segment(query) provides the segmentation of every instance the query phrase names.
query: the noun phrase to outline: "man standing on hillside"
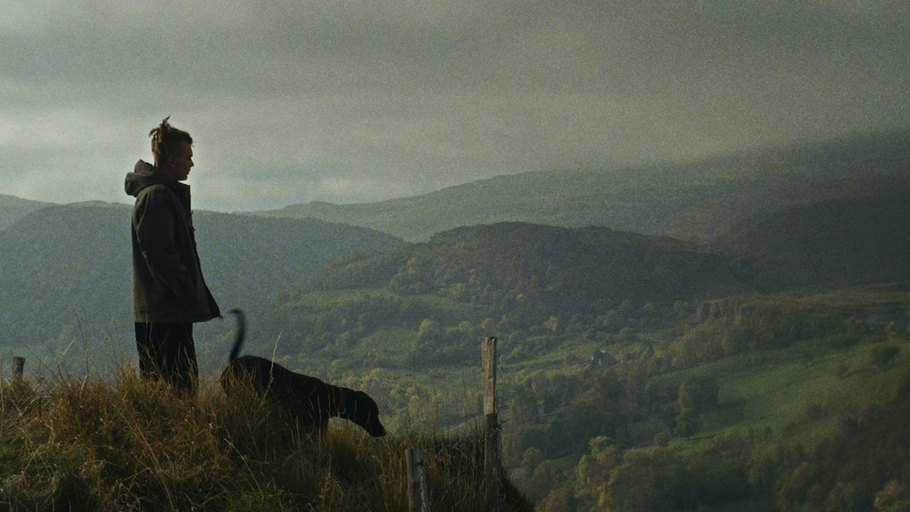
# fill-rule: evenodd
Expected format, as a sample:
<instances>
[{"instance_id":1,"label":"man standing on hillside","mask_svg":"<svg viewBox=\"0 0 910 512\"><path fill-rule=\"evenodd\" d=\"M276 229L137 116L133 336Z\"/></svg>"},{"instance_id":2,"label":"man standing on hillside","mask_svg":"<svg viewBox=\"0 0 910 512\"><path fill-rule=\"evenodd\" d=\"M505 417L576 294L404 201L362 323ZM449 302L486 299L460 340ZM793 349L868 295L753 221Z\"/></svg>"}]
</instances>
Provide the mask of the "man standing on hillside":
<instances>
[{"instance_id":1,"label":"man standing on hillside","mask_svg":"<svg viewBox=\"0 0 910 512\"><path fill-rule=\"evenodd\" d=\"M176 389L190 396L195 395L198 378L198 368L193 338L193 323L206 321L220 316L220 311L203 278L195 243L191 212L190 187L184 183L193 165L192 139L189 133L172 127L166 118L150 132L155 165L140 160L133 171L126 175L125 192L136 198L132 216L132 264L133 270L132 303L140 371L144 378L167 381Z\"/></svg>"}]
</instances>

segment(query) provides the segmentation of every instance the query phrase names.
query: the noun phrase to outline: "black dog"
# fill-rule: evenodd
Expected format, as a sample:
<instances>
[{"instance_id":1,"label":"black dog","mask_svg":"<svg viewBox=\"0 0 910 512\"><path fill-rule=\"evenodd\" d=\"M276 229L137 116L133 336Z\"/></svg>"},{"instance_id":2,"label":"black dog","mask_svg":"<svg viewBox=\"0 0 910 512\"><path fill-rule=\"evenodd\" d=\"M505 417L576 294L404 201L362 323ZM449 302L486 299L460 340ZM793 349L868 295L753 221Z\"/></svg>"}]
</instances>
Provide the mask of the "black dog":
<instances>
[{"instance_id":1,"label":"black dog","mask_svg":"<svg viewBox=\"0 0 910 512\"><path fill-rule=\"evenodd\" d=\"M354 422L375 437L385 436L386 432L378 417L379 413L376 402L364 392L328 384L316 378L296 373L264 358L253 356L238 357L246 332L245 316L241 310L235 309L229 312L237 317L238 327L233 347L230 353L228 366L221 374L221 384L226 393L230 394L239 385L247 386L259 396L272 401L292 414L307 433L325 434L329 418L337 416Z\"/></svg>"}]
</instances>

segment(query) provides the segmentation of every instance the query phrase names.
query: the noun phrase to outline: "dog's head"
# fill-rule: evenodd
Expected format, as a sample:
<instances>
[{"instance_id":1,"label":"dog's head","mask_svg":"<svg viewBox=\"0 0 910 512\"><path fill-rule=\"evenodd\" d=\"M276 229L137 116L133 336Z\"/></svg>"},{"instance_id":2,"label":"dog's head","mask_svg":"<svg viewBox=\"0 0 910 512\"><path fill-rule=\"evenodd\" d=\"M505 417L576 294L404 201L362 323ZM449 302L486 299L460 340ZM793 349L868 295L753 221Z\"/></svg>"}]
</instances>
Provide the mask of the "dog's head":
<instances>
[{"instance_id":1,"label":"dog's head","mask_svg":"<svg viewBox=\"0 0 910 512\"><path fill-rule=\"evenodd\" d=\"M346 394L346 406L344 410L340 412L339 416L355 423L361 427L374 437L380 437L385 435L386 431L379 419L379 412L377 404L370 396L363 392L359 391L349 390Z\"/></svg>"}]
</instances>

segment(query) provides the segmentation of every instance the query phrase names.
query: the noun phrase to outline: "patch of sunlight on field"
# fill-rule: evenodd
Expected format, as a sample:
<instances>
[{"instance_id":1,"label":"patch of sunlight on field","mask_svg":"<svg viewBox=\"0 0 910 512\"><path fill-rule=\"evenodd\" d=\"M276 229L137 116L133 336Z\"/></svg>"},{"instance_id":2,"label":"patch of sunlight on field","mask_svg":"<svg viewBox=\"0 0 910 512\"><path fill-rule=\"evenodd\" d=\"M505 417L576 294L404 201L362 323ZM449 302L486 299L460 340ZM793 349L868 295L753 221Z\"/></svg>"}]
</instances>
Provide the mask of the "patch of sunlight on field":
<instances>
[{"instance_id":1,"label":"patch of sunlight on field","mask_svg":"<svg viewBox=\"0 0 910 512\"><path fill-rule=\"evenodd\" d=\"M769 428L776 434L784 434L792 440L812 445L832 434L843 417L858 414L868 405L892 399L910 368L910 349L904 345L895 365L888 369L877 368L872 362L872 350L879 344L865 343L844 349L827 351L815 356L810 356L815 348L808 341L780 351L747 354L702 367L699 374L715 376L720 385L719 410L705 416L705 434L715 433L733 427L761 432Z\"/></svg>"}]
</instances>

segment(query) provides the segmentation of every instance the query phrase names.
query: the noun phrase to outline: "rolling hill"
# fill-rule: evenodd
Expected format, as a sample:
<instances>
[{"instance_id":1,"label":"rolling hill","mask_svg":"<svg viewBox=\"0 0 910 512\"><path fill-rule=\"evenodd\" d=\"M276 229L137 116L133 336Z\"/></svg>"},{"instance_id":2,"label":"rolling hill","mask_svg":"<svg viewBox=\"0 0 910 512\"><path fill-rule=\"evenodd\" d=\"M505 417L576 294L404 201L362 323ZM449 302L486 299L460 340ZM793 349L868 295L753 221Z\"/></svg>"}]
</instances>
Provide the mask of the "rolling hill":
<instances>
[{"instance_id":1,"label":"rolling hill","mask_svg":"<svg viewBox=\"0 0 910 512\"><path fill-rule=\"evenodd\" d=\"M481 336L474 332L481 324L495 332L548 330L552 335L554 322L564 327L574 323L580 325L614 309L652 307L669 311L677 301L694 303L714 297L753 292L755 272L746 259L712 253L693 243L597 228L566 228L520 223L504 223L454 229L434 236L429 243L413 245L367 257L337 262L308 277L300 286L279 297L248 344L251 351L272 350L276 339L280 339L279 355L304 358L307 365L328 365L336 357L349 361L376 360L367 354L374 350L383 351L382 359L403 364L424 321L451 332L450 362L472 360L476 354L473 348L455 340ZM389 347L363 342L374 335L400 329L403 340Z\"/></svg>"},{"instance_id":2,"label":"rolling hill","mask_svg":"<svg viewBox=\"0 0 910 512\"><path fill-rule=\"evenodd\" d=\"M593 310L614 305L622 301L671 303L676 300L719 295L748 289L749 270L736 267L737 262L708 251L698 244L595 227L573 229L524 223L500 223L453 229L436 235L428 243L410 246L363 261L331 267L309 278L302 289L330 289L359 288L376 284L404 293L454 294L452 287L464 284L466 296L482 301L481 294L506 292L515 296L533 294L543 309L562 312Z\"/></svg>"},{"instance_id":3,"label":"rolling hill","mask_svg":"<svg viewBox=\"0 0 910 512\"><path fill-rule=\"evenodd\" d=\"M85 343L93 350L102 350L104 342L127 348L132 335L130 306L131 264L129 233L130 207L123 205L87 203L61 206L49 206L31 213L0 233L0 344L6 348L26 345L43 347L47 354L58 355L73 339ZM307 275L335 258L351 252L370 252L400 247L403 242L391 236L363 228L331 224L314 220L275 219L197 211L194 215L200 254L207 281L223 308L244 307L253 314L278 292L303 280Z\"/></svg>"},{"instance_id":4,"label":"rolling hill","mask_svg":"<svg viewBox=\"0 0 910 512\"><path fill-rule=\"evenodd\" d=\"M741 153L693 162L617 169L534 172L493 178L452 187L419 196L372 203L342 205L319 202L294 205L256 215L301 218L309 217L369 227L412 241L427 241L433 234L461 226L516 221L571 227L604 226L619 230L705 241L724 234L729 228L749 218L815 202L861 198L899 190L910 193L910 131L843 138L822 143L805 144Z\"/></svg>"},{"instance_id":5,"label":"rolling hill","mask_svg":"<svg viewBox=\"0 0 910 512\"><path fill-rule=\"evenodd\" d=\"M434 422L449 429L470 422L481 406L475 380L481 336L499 335L505 461L520 488L553 510L574 510L627 499L679 504L679 509L770 510L790 499L794 509L811 501L820 510L871 508L881 498L909 503L905 439L893 428L907 417L910 389L908 262L910 209L909 134L892 134L743 154L682 165L622 171L551 172L494 178L413 198L366 205L303 205L267 215L194 213L204 272L222 307L244 307L250 314L250 339L244 351L273 358L290 368L368 391L379 399L390 423L404 430ZM23 347L50 361L133 351L129 312L129 207L89 203L14 212L0 236L0 361ZM223 365L231 324L213 322L196 332L203 371ZM367 224L422 242L413 244L376 230L309 219L317 209L322 217ZM700 384L714 395L700 406L688 398ZM869 460L877 470L860 471Z\"/></svg>"},{"instance_id":6,"label":"rolling hill","mask_svg":"<svg viewBox=\"0 0 910 512\"><path fill-rule=\"evenodd\" d=\"M50 205L49 203L28 200L13 196L0 194L0 231L13 224L22 218L35 211Z\"/></svg>"}]
</instances>

